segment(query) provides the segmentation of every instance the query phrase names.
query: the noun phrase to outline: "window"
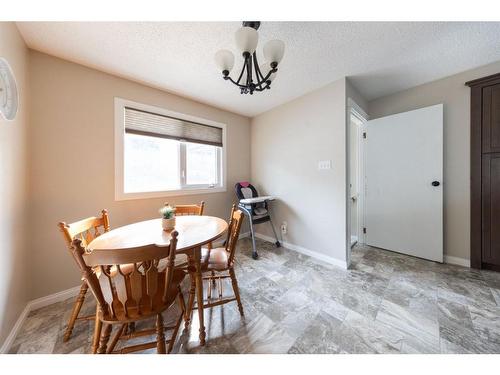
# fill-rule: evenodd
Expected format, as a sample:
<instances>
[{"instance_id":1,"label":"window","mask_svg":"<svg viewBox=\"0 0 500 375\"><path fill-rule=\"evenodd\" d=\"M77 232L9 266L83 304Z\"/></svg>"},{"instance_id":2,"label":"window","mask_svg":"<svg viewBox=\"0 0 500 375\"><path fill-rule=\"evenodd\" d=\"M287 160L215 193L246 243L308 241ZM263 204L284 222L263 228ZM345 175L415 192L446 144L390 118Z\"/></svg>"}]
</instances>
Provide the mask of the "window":
<instances>
[{"instance_id":1,"label":"window","mask_svg":"<svg viewBox=\"0 0 500 375\"><path fill-rule=\"evenodd\" d=\"M225 126L211 121L195 118L153 107L116 98L115 103L115 195L117 200L225 191L224 150Z\"/></svg>"}]
</instances>

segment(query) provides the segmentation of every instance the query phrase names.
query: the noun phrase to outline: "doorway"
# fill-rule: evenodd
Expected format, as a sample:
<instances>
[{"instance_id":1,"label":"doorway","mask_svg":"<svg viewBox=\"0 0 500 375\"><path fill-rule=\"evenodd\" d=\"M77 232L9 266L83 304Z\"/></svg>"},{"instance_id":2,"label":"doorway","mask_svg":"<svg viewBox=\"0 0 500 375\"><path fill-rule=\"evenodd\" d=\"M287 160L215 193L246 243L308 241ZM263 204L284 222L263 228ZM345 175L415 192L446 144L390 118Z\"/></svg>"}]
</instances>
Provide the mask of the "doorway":
<instances>
[{"instance_id":1,"label":"doorway","mask_svg":"<svg viewBox=\"0 0 500 375\"><path fill-rule=\"evenodd\" d=\"M443 211L442 206L443 194L442 190L443 164L443 105L441 104L371 120L351 101L348 112L348 184L347 205L348 216L347 259L350 264L351 248L357 243L368 245L439 262L443 262Z\"/></svg>"},{"instance_id":2,"label":"doorway","mask_svg":"<svg viewBox=\"0 0 500 375\"><path fill-rule=\"evenodd\" d=\"M368 120L367 114L353 101L350 98L348 104L348 137L349 143L348 147L349 157L349 168L348 199L348 231L349 235L348 239L349 249L358 243L364 243L363 226L364 228L364 197L363 190L364 184L363 173L364 155L362 142L365 124Z\"/></svg>"}]
</instances>

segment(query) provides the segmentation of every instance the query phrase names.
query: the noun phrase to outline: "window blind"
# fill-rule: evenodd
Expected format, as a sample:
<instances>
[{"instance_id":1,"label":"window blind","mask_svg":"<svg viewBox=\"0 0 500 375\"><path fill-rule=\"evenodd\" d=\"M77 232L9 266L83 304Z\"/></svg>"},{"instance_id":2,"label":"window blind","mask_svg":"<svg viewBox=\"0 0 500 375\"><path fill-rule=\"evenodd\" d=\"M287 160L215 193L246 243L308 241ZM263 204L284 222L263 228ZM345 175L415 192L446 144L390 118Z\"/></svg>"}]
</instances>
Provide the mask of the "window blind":
<instances>
[{"instance_id":1,"label":"window blind","mask_svg":"<svg viewBox=\"0 0 500 375\"><path fill-rule=\"evenodd\" d=\"M223 145L222 128L203 124L155 113L128 107L125 107L125 132L133 134L180 140L188 142L212 145L222 147Z\"/></svg>"}]
</instances>

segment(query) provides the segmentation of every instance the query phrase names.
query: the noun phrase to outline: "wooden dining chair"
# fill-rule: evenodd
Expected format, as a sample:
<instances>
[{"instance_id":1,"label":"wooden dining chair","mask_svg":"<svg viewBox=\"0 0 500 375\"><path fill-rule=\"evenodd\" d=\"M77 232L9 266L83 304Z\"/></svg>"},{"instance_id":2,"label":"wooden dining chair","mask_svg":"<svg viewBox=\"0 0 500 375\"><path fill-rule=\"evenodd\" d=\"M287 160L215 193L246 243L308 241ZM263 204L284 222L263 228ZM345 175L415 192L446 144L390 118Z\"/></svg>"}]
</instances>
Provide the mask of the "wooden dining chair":
<instances>
[{"instance_id":1,"label":"wooden dining chair","mask_svg":"<svg viewBox=\"0 0 500 375\"><path fill-rule=\"evenodd\" d=\"M69 224L61 221L58 225L63 235L68 248L71 252L72 243L74 239L78 238L82 241L82 245L85 246L102 233L106 232L110 229L108 212L105 209L101 211L101 217L91 217ZM82 278L82 282L79 293L73 305L73 307L63 339L64 343L70 339L76 320L90 320L95 318L94 315L79 317L80 312L88 289L87 283Z\"/></svg>"},{"instance_id":2,"label":"wooden dining chair","mask_svg":"<svg viewBox=\"0 0 500 375\"><path fill-rule=\"evenodd\" d=\"M204 212L205 203L206 202L202 201L198 204L184 205L175 205L175 216L202 216ZM188 260L187 256L183 254L183 255L179 256L176 262L176 268L181 268L187 270L188 264ZM194 299L195 291L195 281L191 279L191 283L189 293L190 297L192 296ZM167 206L170 204L166 201L165 206ZM185 323L188 324L189 320L188 318ZM209 244L208 247L211 248L211 244Z\"/></svg>"},{"instance_id":3,"label":"wooden dining chair","mask_svg":"<svg viewBox=\"0 0 500 375\"><path fill-rule=\"evenodd\" d=\"M227 236L224 247L212 248L202 248L202 270L204 274L210 274L204 276L203 279L208 281L208 291L207 295L208 299L203 308L209 308L231 302L236 301L238 306L239 312L243 317L244 313L234 268L235 255L236 247L244 217L242 211L236 209L236 205L233 205L232 207ZM223 298L222 280L230 277L234 296ZM218 299L212 299L212 289L218 288Z\"/></svg>"},{"instance_id":4,"label":"wooden dining chair","mask_svg":"<svg viewBox=\"0 0 500 375\"><path fill-rule=\"evenodd\" d=\"M202 216L204 212L205 203L206 202L202 201L198 204L184 205L175 205L175 216ZM189 265L187 256L183 255L178 258L175 266L179 269L183 269L187 271ZM195 294L196 288L196 283L193 277L191 277L190 284L188 301L191 301L191 305L188 306L192 309L192 301L194 301ZM185 325L185 329L187 329L189 325L190 321L189 311L193 311L186 308ZM211 248L211 244L208 244L209 248ZM165 205L169 205L169 203L165 203Z\"/></svg>"},{"instance_id":5,"label":"wooden dining chair","mask_svg":"<svg viewBox=\"0 0 500 375\"><path fill-rule=\"evenodd\" d=\"M204 201L201 201L200 204L184 205L176 205L175 208L175 215L178 216L192 215L201 216L203 215L205 203ZM165 203L166 206L169 203Z\"/></svg>"},{"instance_id":6,"label":"wooden dining chair","mask_svg":"<svg viewBox=\"0 0 500 375\"><path fill-rule=\"evenodd\" d=\"M174 269L178 233L173 230L169 246L163 247L152 245L132 248L112 249L97 249L87 252L80 239L75 239L72 244L72 253L90 289L97 300L98 308L94 338L94 346L100 336L97 353L127 353L144 350L156 347L158 353L171 353L184 312L185 305L180 286L186 274L184 270ZM137 330L125 335L128 324L156 316L156 327L152 329ZM115 347L119 340L124 340L156 334L156 340L151 342L127 346L115 351ZM165 327L162 313L173 306L177 300L181 312L174 325ZM166 341L164 331L173 330L171 338ZM108 347L113 325L118 327Z\"/></svg>"}]
</instances>

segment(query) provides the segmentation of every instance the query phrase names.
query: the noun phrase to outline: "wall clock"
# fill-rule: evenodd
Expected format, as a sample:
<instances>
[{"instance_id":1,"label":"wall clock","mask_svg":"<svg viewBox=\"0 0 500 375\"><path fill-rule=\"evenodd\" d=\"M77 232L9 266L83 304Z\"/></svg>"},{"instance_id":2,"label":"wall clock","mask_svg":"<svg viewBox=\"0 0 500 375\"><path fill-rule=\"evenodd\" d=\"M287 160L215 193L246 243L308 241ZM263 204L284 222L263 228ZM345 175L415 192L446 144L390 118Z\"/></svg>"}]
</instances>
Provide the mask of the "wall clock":
<instances>
[{"instance_id":1,"label":"wall clock","mask_svg":"<svg viewBox=\"0 0 500 375\"><path fill-rule=\"evenodd\" d=\"M14 75L10 66L6 59L0 57L0 113L3 118L7 120L13 120L16 116L18 108L18 95L17 84Z\"/></svg>"}]
</instances>

